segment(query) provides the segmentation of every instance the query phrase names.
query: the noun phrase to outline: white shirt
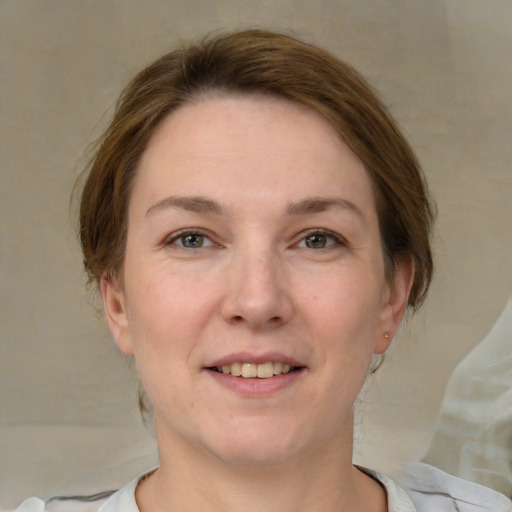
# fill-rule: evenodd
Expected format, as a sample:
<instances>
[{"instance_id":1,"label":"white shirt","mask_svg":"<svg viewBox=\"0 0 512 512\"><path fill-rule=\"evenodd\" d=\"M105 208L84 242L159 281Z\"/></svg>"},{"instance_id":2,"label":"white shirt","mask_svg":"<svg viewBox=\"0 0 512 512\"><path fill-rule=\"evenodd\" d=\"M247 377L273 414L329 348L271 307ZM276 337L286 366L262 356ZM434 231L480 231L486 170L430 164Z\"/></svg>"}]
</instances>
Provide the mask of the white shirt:
<instances>
[{"instance_id":1,"label":"white shirt","mask_svg":"<svg viewBox=\"0 0 512 512\"><path fill-rule=\"evenodd\" d=\"M384 475L376 471L364 468L359 468L381 483L386 490L388 503L388 512L512 512L512 502L502 494L477 484L457 478L429 465L417 462L406 465L397 478L400 485ZM135 499L135 490L138 483L145 475L142 475L114 494L105 502L88 503L51 501L47 503L37 498L30 498L24 501L14 512L56 512L65 510L71 512L140 512Z\"/></svg>"}]
</instances>

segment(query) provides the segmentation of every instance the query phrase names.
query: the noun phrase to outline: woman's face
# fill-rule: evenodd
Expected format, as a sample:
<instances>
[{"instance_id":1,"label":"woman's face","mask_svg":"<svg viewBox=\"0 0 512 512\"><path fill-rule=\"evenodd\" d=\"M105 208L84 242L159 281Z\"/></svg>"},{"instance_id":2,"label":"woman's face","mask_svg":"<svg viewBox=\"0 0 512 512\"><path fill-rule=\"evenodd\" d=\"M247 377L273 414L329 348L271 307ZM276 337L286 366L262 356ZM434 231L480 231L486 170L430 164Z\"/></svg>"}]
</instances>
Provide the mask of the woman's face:
<instances>
[{"instance_id":1,"label":"woman's face","mask_svg":"<svg viewBox=\"0 0 512 512\"><path fill-rule=\"evenodd\" d=\"M168 117L157 130L142 158L129 203L128 230L122 289L112 280L102 281L102 292L112 333L122 351L134 354L142 382L154 406L159 443L194 453L207 453L230 463L277 463L321 449L351 449L352 407L366 376L373 352L384 352L401 319L410 283L410 269L398 269L396 282L386 282L375 204L370 180L361 162L340 140L334 130L315 113L283 100L265 97L232 97L211 99L185 106Z\"/></svg>"}]
</instances>

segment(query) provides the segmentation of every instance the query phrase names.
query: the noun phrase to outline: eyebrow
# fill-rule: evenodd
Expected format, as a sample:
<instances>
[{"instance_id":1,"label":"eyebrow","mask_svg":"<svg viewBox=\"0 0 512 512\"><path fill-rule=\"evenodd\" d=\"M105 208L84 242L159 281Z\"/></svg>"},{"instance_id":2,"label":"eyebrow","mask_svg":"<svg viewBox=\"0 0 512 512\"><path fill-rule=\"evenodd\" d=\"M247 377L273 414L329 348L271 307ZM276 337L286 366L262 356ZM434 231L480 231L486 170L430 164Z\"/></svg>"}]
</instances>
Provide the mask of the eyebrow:
<instances>
[{"instance_id":1,"label":"eyebrow","mask_svg":"<svg viewBox=\"0 0 512 512\"><path fill-rule=\"evenodd\" d=\"M222 208L217 202L201 196L188 196L186 197L172 196L159 201L150 207L146 212L146 216L163 209L172 208L181 209L197 213L212 213L220 216L223 212Z\"/></svg>"},{"instance_id":2,"label":"eyebrow","mask_svg":"<svg viewBox=\"0 0 512 512\"><path fill-rule=\"evenodd\" d=\"M349 200L335 197L333 198L315 197L311 197L289 205L286 211L288 215L303 215L324 212L334 207L349 211L355 214L363 220L365 220L365 217L361 209L353 202Z\"/></svg>"},{"instance_id":3,"label":"eyebrow","mask_svg":"<svg viewBox=\"0 0 512 512\"><path fill-rule=\"evenodd\" d=\"M365 217L361 209L353 202L349 200L341 198L310 197L291 204L286 208L285 212L287 215L296 216L319 213L326 211L334 207L342 209L355 214L364 221ZM202 196L172 196L163 199L151 206L146 212L146 216L169 208L180 209L197 213L211 213L217 215L221 215L225 212L220 203Z\"/></svg>"}]
</instances>

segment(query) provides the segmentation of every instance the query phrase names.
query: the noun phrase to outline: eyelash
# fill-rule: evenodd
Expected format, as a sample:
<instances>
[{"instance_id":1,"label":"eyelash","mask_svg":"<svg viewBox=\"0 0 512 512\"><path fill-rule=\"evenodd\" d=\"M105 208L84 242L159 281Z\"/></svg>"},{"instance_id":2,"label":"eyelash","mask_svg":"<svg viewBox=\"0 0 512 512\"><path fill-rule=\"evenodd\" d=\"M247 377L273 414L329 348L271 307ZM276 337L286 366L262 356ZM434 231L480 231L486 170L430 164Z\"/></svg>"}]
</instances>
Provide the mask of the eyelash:
<instances>
[{"instance_id":1,"label":"eyelash","mask_svg":"<svg viewBox=\"0 0 512 512\"><path fill-rule=\"evenodd\" d=\"M303 242L309 237L318 236L326 237L327 239L331 239L333 243L324 247L316 248L316 250L327 250L333 247L340 246L346 246L347 242L344 238L337 234L327 230L321 229L312 229L302 234L299 242L295 245L298 246ZM300 247L298 248L310 249L314 249L311 247Z\"/></svg>"},{"instance_id":2,"label":"eyelash","mask_svg":"<svg viewBox=\"0 0 512 512\"><path fill-rule=\"evenodd\" d=\"M178 240L193 236L202 237L210 242L208 245L204 246L196 247L197 249L202 248L218 245L214 243L209 235L202 231L197 229L186 229L170 235L164 242L165 246L175 245L183 249L194 249L194 247L187 247L182 244L178 244L176 243Z\"/></svg>"},{"instance_id":3,"label":"eyelash","mask_svg":"<svg viewBox=\"0 0 512 512\"><path fill-rule=\"evenodd\" d=\"M304 233L301 233L300 240L293 245L301 249L322 250L327 250L333 247L340 246L346 246L347 242L344 238L337 234L327 230L321 229L312 229ZM186 229L175 233L174 233L165 240L164 245L168 246L173 245L177 246L183 249L197 249L210 247L218 245L212 241L210 236L203 231L198 229ZM182 244L184 243L178 244L176 242L191 236L202 237L210 242L206 245L201 245L198 247L188 247ZM307 244L306 239L315 236L326 237L328 246L315 248L313 247L301 246L302 243ZM329 239L333 242L329 244Z\"/></svg>"}]
</instances>

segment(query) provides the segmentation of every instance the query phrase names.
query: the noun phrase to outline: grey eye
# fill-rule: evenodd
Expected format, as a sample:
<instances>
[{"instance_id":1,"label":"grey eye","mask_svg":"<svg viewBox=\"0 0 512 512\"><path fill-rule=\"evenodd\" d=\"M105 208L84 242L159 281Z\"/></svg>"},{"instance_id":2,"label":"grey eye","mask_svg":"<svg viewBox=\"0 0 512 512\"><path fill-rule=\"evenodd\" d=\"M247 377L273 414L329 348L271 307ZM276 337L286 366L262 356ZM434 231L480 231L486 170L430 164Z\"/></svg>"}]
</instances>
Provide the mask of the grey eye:
<instances>
[{"instance_id":1,"label":"grey eye","mask_svg":"<svg viewBox=\"0 0 512 512\"><path fill-rule=\"evenodd\" d=\"M328 236L321 234L311 234L304 238L304 242L306 247L314 249L318 249L325 248L328 243Z\"/></svg>"},{"instance_id":2,"label":"grey eye","mask_svg":"<svg viewBox=\"0 0 512 512\"><path fill-rule=\"evenodd\" d=\"M319 249L325 249L336 245L341 243L340 239L336 235L319 231L320 232L311 232L302 238L298 244L298 248Z\"/></svg>"},{"instance_id":3,"label":"grey eye","mask_svg":"<svg viewBox=\"0 0 512 512\"><path fill-rule=\"evenodd\" d=\"M191 249L197 249L215 246L214 242L205 234L198 231L184 230L169 239L166 244L170 246L177 246L182 248Z\"/></svg>"},{"instance_id":4,"label":"grey eye","mask_svg":"<svg viewBox=\"0 0 512 512\"><path fill-rule=\"evenodd\" d=\"M203 246L205 241L205 237L200 234L189 234L180 237L177 241L179 246L180 245L186 248L199 248Z\"/></svg>"}]
</instances>

